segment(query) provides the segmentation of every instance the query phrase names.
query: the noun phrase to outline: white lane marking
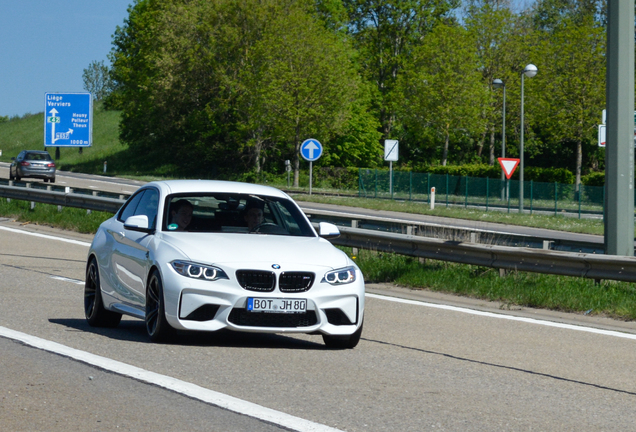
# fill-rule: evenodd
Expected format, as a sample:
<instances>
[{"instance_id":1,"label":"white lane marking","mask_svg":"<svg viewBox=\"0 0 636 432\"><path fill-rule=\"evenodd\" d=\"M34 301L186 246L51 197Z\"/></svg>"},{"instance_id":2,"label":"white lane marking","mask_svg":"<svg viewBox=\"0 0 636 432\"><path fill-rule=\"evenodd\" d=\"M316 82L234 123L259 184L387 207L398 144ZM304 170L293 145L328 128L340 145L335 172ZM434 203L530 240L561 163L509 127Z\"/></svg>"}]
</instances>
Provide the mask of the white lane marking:
<instances>
[{"instance_id":1,"label":"white lane marking","mask_svg":"<svg viewBox=\"0 0 636 432\"><path fill-rule=\"evenodd\" d=\"M0 326L0 336L21 342L27 345L74 359L78 361L147 383L161 387L224 409L301 432L336 432L340 430L334 428L297 417L214 391L183 381L167 376L152 372L130 365L86 352Z\"/></svg>"},{"instance_id":2,"label":"white lane marking","mask_svg":"<svg viewBox=\"0 0 636 432\"><path fill-rule=\"evenodd\" d=\"M399 298L366 293L367 297L407 304L416 305L453 311L494 318L503 319L547 326L585 332L636 340L636 335L627 333L598 329L590 327L580 326L542 320L520 317L509 315L486 312L452 306L436 304ZM0 226L0 229L18 233L36 236L49 239L57 240L89 247L91 243L36 233Z\"/></svg>"},{"instance_id":3,"label":"white lane marking","mask_svg":"<svg viewBox=\"0 0 636 432\"><path fill-rule=\"evenodd\" d=\"M3 230L21 234L29 235L42 238L61 241L73 244L89 247L91 243L70 239L49 235L38 233L17 229L6 227L4 226L0 226L0 229Z\"/></svg>"},{"instance_id":4,"label":"white lane marking","mask_svg":"<svg viewBox=\"0 0 636 432\"><path fill-rule=\"evenodd\" d=\"M62 281L69 282L80 285L84 285L85 283L84 281L68 278L60 276L49 276L53 279L59 280Z\"/></svg>"},{"instance_id":5,"label":"white lane marking","mask_svg":"<svg viewBox=\"0 0 636 432\"><path fill-rule=\"evenodd\" d=\"M493 318L502 319L559 328L571 330L587 332L591 333L628 339L636 340L636 334L625 333L582 326L529 318L503 314L499 314L459 307L398 298L374 294L366 293L366 297L399 303L415 305L458 312Z\"/></svg>"}]
</instances>

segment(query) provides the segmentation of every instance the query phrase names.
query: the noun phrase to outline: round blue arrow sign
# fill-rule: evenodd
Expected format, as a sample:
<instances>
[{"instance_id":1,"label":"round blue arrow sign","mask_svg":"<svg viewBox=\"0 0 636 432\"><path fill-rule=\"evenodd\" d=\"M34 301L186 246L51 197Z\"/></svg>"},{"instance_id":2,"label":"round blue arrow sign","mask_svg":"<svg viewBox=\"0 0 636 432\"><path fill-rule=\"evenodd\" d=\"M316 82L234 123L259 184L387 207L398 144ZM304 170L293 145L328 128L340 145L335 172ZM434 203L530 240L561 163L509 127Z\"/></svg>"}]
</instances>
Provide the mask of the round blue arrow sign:
<instances>
[{"instance_id":1,"label":"round blue arrow sign","mask_svg":"<svg viewBox=\"0 0 636 432\"><path fill-rule=\"evenodd\" d=\"M322 145L318 140L314 139L307 139L301 144L300 149L301 156L308 161L314 161L318 159L322 155L323 149Z\"/></svg>"}]
</instances>

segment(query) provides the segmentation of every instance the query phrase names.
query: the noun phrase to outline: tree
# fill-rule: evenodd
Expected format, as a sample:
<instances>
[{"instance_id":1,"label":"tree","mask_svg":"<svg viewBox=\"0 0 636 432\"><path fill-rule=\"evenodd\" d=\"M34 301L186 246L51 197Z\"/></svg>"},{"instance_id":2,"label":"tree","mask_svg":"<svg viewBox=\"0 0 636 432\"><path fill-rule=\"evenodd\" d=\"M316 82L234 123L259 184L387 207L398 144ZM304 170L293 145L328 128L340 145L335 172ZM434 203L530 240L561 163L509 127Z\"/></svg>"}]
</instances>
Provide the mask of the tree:
<instances>
[{"instance_id":1,"label":"tree","mask_svg":"<svg viewBox=\"0 0 636 432\"><path fill-rule=\"evenodd\" d=\"M467 29L475 40L479 65L482 75L483 83L488 86L491 95L482 112L486 126L479 141L477 155L481 157L482 149L486 135L490 132L490 142L488 148L488 163L493 166L495 159L495 125L500 124L503 98L493 88L492 83L494 79L501 79L504 84L512 84L517 76L513 71L517 61L519 48L516 22L517 18L507 6L502 6L497 3L485 2L480 3L474 2L466 11L465 23Z\"/></svg>"},{"instance_id":2,"label":"tree","mask_svg":"<svg viewBox=\"0 0 636 432\"><path fill-rule=\"evenodd\" d=\"M359 51L364 78L375 85L378 91L377 105L383 138L391 138L392 132L396 125L396 108L399 104L396 98L395 87L404 65L411 55L414 49L424 41L427 35L439 22L450 18L450 12L458 3L454 0L343 0L350 17L349 27Z\"/></svg>"},{"instance_id":3,"label":"tree","mask_svg":"<svg viewBox=\"0 0 636 432\"><path fill-rule=\"evenodd\" d=\"M574 163L577 191L580 184L583 164L584 148L593 151L596 147L596 132L601 113L605 103L605 46L606 38L604 30L589 16L587 22L579 19L578 24L572 21L566 20L549 34L540 48L541 54L544 60L542 66L543 72L537 76L537 86L542 89L542 110L544 116L538 120L543 134L550 139L550 145L557 146L575 145L575 159Z\"/></svg>"},{"instance_id":4,"label":"tree","mask_svg":"<svg viewBox=\"0 0 636 432\"><path fill-rule=\"evenodd\" d=\"M290 8L284 14L280 14L272 20L265 30L262 38L255 47L254 82L258 85L252 89L258 96L260 109L266 111L277 136L287 147L285 153L291 157L294 171L294 186L298 187L299 173L299 150L303 140L312 137L323 141L342 129L350 115L350 110L359 85L351 60L351 52L345 43L323 27L303 10Z\"/></svg>"},{"instance_id":5,"label":"tree","mask_svg":"<svg viewBox=\"0 0 636 432\"><path fill-rule=\"evenodd\" d=\"M451 139L458 139L462 136L473 136L484 129L484 121L481 115L481 109L488 101L487 86L482 83L480 72L476 68L478 63L474 40L466 30L457 25L438 25L426 39L421 47L414 50L413 59L406 69L401 85L402 95L404 102L401 113L408 127L418 131L420 136L425 135L428 129L443 140L441 160L442 165L446 165L449 158L449 146Z\"/></svg>"},{"instance_id":6,"label":"tree","mask_svg":"<svg viewBox=\"0 0 636 432\"><path fill-rule=\"evenodd\" d=\"M95 101L101 101L109 95L112 90L112 81L110 77L109 70L103 61L92 61L89 65L83 72L82 77L84 85L84 89L92 94Z\"/></svg>"}]
</instances>

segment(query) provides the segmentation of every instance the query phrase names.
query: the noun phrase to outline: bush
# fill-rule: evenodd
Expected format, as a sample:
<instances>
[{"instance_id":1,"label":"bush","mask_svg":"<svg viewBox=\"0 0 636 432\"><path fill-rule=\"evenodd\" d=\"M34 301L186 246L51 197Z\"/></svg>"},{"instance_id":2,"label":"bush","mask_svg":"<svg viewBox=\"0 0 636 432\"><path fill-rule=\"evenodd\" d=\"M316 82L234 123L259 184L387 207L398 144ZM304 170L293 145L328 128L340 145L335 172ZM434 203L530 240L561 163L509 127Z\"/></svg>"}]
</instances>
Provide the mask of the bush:
<instances>
[{"instance_id":1,"label":"bush","mask_svg":"<svg viewBox=\"0 0 636 432\"><path fill-rule=\"evenodd\" d=\"M604 186L605 180L605 172L594 172L587 175L581 177L581 184L588 186Z\"/></svg>"}]
</instances>

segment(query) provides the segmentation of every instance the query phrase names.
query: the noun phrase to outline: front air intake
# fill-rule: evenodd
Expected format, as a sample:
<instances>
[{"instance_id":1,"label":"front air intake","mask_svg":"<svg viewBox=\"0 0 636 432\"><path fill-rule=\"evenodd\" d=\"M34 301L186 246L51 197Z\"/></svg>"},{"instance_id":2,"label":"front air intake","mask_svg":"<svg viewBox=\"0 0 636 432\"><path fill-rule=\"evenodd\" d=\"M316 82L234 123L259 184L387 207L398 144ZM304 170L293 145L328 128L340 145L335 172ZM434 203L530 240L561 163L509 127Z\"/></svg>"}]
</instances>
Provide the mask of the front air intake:
<instances>
[{"instance_id":1,"label":"front air intake","mask_svg":"<svg viewBox=\"0 0 636 432\"><path fill-rule=\"evenodd\" d=\"M315 278L315 274L308 272L284 272L280 275L279 286L279 290L282 292L303 292L309 290L311 287Z\"/></svg>"},{"instance_id":2,"label":"front air intake","mask_svg":"<svg viewBox=\"0 0 636 432\"><path fill-rule=\"evenodd\" d=\"M242 287L247 290L261 292L270 292L274 290L276 279L275 275L272 271L250 270L237 270L236 273L237 280Z\"/></svg>"}]
</instances>

